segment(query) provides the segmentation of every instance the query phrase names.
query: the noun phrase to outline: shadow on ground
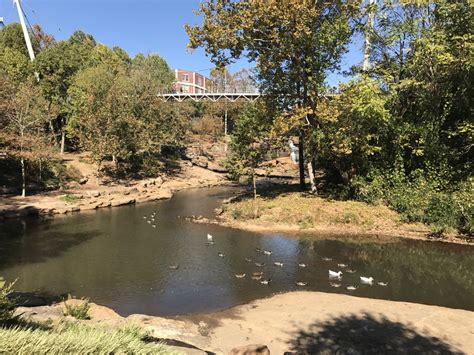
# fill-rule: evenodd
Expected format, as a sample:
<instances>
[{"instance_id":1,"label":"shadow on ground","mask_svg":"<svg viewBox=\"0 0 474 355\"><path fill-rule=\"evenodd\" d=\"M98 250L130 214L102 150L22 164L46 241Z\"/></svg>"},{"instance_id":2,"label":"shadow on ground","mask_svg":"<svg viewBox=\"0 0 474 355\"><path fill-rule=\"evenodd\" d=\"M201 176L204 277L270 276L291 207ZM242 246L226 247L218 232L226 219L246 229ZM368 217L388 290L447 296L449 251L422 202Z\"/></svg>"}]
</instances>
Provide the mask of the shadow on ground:
<instances>
[{"instance_id":1,"label":"shadow on ground","mask_svg":"<svg viewBox=\"0 0 474 355\"><path fill-rule=\"evenodd\" d=\"M324 323L314 323L306 330L301 330L293 335L293 340L289 343L291 350L288 354L385 354L389 353L414 354L426 353L433 354L462 354L457 349L437 338L421 334L401 323L391 321L384 317L376 317L367 313L361 316L357 315L343 316Z\"/></svg>"}]
</instances>

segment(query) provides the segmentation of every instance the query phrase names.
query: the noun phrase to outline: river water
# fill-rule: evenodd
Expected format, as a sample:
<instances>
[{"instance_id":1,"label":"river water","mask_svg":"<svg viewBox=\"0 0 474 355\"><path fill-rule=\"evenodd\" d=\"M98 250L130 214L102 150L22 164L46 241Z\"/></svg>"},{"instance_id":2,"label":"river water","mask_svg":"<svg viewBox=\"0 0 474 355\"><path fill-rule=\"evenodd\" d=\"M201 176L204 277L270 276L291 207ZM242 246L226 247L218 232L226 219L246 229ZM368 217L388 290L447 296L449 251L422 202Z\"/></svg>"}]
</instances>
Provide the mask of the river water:
<instances>
[{"instance_id":1,"label":"river water","mask_svg":"<svg viewBox=\"0 0 474 355\"><path fill-rule=\"evenodd\" d=\"M307 238L277 234L259 234L212 225L195 224L186 220L182 216L199 215L211 217L221 201L235 193L236 189L225 187L196 189L179 192L170 200L95 211L45 220L33 219L0 221L0 275L9 280L17 279L15 289L21 291L37 291L52 294L72 294L112 308L122 315L137 313L166 316L212 312L282 292L294 290L313 290L348 294L356 296L413 302L474 310L474 248L469 246L409 240L400 240L390 243L345 238ZM342 280L334 282L328 279L328 269L344 271ZM264 272L263 280L272 279L268 286L250 278L253 272ZM372 276L376 280L372 286L360 284L359 276ZM215 245L206 244L207 232L214 236ZM256 248L272 251L270 256L257 252ZM273 262L283 262L283 267L275 266ZM257 267L254 262L264 263L264 267ZM295 285L298 281L305 282L306 286ZM154 222L150 220L152 213L156 213ZM244 278L236 278L235 274L244 274ZM347 286L357 286L355 290L348 290ZM376 282L385 282L388 286L381 286ZM342 268L336 264L348 264Z\"/></svg>"}]
</instances>

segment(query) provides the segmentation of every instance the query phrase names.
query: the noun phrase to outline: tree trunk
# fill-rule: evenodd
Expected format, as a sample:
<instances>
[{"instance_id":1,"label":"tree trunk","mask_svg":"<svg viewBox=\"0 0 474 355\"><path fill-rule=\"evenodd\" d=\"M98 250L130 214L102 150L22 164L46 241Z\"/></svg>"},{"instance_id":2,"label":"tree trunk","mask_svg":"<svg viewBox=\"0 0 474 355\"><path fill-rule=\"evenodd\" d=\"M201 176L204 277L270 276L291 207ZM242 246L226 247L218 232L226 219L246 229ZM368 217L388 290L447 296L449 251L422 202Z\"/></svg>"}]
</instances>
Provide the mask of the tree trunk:
<instances>
[{"instance_id":1,"label":"tree trunk","mask_svg":"<svg viewBox=\"0 0 474 355\"><path fill-rule=\"evenodd\" d=\"M258 213L257 196L256 180L256 176L255 169L253 169L252 172L253 187L254 203L254 217L255 219L258 217Z\"/></svg>"},{"instance_id":2,"label":"tree trunk","mask_svg":"<svg viewBox=\"0 0 474 355\"><path fill-rule=\"evenodd\" d=\"M42 179L42 160L40 157L39 162L39 180L41 183Z\"/></svg>"},{"instance_id":3,"label":"tree trunk","mask_svg":"<svg viewBox=\"0 0 474 355\"><path fill-rule=\"evenodd\" d=\"M368 15L368 18L366 26L367 26L365 34L364 49L364 53L363 70L366 71L369 69L370 65L370 60L371 44L371 39L374 23L374 12L375 11L371 10ZM369 6L373 6L376 2L376 0L369 0Z\"/></svg>"},{"instance_id":4,"label":"tree trunk","mask_svg":"<svg viewBox=\"0 0 474 355\"><path fill-rule=\"evenodd\" d=\"M311 161L309 161L307 165L308 173L311 186L311 192L315 194L317 194L317 190L313 165Z\"/></svg>"},{"instance_id":5,"label":"tree trunk","mask_svg":"<svg viewBox=\"0 0 474 355\"><path fill-rule=\"evenodd\" d=\"M65 131L63 128L61 131L61 138L60 153L63 154L64 154L65 148Z\"/></svg>"},{"instance_id":6,"label":"tree trunk","mask_svg":"<svg viewBox=\"0 0 474 355\"><path fill-rule=\"evenodd\" d=\"M305 182L305 176L304 155L304 143L303 145L304 139L304 131L302 130L300 131L299 140L299 164L300 184L300 191L304 191L306 187Z\"/></svg>"},{"instance_id":7,"label":"tree trunk","mask_svg":"<svg viewBox=\"0 0 474 355\"><path fill-rule=\"evenodd\" d=\"M100 160L97 164L96 179L97 185L100 185L100 180L99 176L100 177L101 161Z\"/></svg>"},{"instance_id":8,"label":"tree trunk","mask_svg":"<svg viewBox=\"0 0 474 355\"><path fill-rule=\"evenodd\" d=\"M26 177L25 166L25 162L23 157L21 157L20 161L21 165L22 177L22 195L20 196L25 197L26 195Z\"/></svg>"},{"instance_id":9,"label":"tree trunk","mask_svg":"<svg viewBox=\"0 0 474 355\"><path fill-rule=\"evenodd\" d=\"M49 120L49 126L50 130L53 140L54 144L56 144L56 139L54 130L53 121L51 120Z\"/></svg>"}]
</instances>

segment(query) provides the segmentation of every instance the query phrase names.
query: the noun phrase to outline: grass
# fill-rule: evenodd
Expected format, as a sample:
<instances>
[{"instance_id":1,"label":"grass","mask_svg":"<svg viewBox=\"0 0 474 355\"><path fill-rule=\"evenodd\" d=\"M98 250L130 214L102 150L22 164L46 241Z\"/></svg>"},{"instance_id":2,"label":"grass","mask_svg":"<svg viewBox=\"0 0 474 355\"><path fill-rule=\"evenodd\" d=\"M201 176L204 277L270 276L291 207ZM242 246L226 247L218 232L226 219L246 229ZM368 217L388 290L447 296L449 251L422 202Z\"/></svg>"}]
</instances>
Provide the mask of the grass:
<instances>
[{"instance_id":1,"label":"grass","mask_svg":"<svg viewBox=\"0 0 474 355\"><path fill-rule=\"evenodd\" d=\"M4 281L2 277L0 277L0 322L9 321L13 316L15 308L15 304L12 300L8 298L9 293L11 292L14 284L14 282L8 284Z\"/></svg>"},{"instance_id":2,"label":"grass","mask_svg":"<svg viewBox=\"0 0 474 355\"><path fill-rule=\"evenodd\" d=\"M353 201L340 201L291 190L291 188L281 189L262 190L260 198L259 196L255 202L249 195L235 200L225 206L223 217L232 220L252 223L262 225L275 225L294 226L300 229L307 229L323 227L339 226L343 227L354 226L366 230L387 228L392 229L398 228L403 224L398 213L383 205L371 205L363 202ZM254 214L256 202L258 209L257 219Z\"/></svg>"},{"instance_id":3,"label":"grass","mask_svg":"<svg viewBox=\"0 0 474 355\"><path fill-rule=\"evenodd\" d=\"M69 295L67 300L64 301L64 309L63 314L66 316L71 316L79 320L85 320L90 319L89 311L90 309L90 303L89 299L85 298L81 298L81 300L75 300Z\"/></svg>"},{"instance_id":4,"label":"grass","mask_svg":"<svg viewBox=\"0 0 474 355\"><path fill-rule=\"evenodd\" d=\"M74 195L70 194L65 194L64 196L60 197L61 200L68 203L73 203L79 200L80 198Z\"/></svg>"},{"instance_id":5,"label":"grass","mask_svg":"<svg viewBox=\"0 0 474 355\"><path fill-rule=\"evenodd\" d=\"M0 354L114 354L173 354L165 345L143 341L147 335L139 326L128 324L118 328L114 328L102 326L89 326L78 323L63 322L48 329L21 326L7 327L0 327Z\"/></svg>"}]
</instances>

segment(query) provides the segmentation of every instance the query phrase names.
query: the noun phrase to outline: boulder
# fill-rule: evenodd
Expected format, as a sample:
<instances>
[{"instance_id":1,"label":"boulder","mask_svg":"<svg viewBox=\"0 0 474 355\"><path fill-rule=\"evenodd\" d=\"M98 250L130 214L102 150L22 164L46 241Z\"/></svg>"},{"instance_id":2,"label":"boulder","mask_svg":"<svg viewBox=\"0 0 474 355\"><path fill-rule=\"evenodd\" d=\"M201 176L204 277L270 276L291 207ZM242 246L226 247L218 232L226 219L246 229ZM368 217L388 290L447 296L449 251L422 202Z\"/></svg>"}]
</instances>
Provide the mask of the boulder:
<instances>
[{"instance_id":1,"label":"boulder","mask_svg":"<svg viewBox=\"0 0 474 355\"><path fill-rule=\"evenodd\" d=\"M207 170L208 169L215 172L222 173L227 173L228 171L227 169L218 164L213 162L209 162L207 166Z\"/></svg>"},{"instance_id":2,"label":"boulder","mask_svg":"<svg viewBox=\"0 0 474 355\"><path fill-rule=\"evenodd\" d=\"M270 355L270 353L269 348L265 345L257 344L253 344L255 345L248 345L235 348L231 350L229 354L234 355Z\"/></svg>"},{"instance_id":3,"label":"boulder","mask_svg":"<svg viewBox=\"0 0 474 355\"><path fill-rule=\"evenodd\" d=\"M204 157L200 156L192 159L192 164L203 168L207 168L209 163L207 159Z\"/></svg>"},{"instance_id":4,"label":"boulder","mask_svg":"<svg viewBox=\"0 0 474 355\"><path fill-rule=\"evenodd\" d=\"M82 177L79 181L79 184L83 185L87 183L89 179L87 176Z\"/></svg>"},{"instance_id":5,"label":"boulder","mask_svg":"<svg viewBox=\"0 0 474 355\"><path fill-rule=\"evenodd\" d=\"M162 185L164 181L162 177L158 176L160 177L157 177L154 181L154 185L155 185L159 187L161 187L161 185Z\"/></svg>"},{"instance_id":6,"label":"boulder","mask_svg":"<svg viewBox=\"0 0 474 355\"><path fill-rule=\"evenodd\" d=\"M33 206L23 206L17 209L7 209L3 210L3 213L2 213L5 218L14 218L32 216L38 216L39 214L39 209Z\"/></svg>"},{"instance_id":7,"label":"boulder","mask_svg":"<svg viewBox=\"0 0 474 355\"><path fill-rule=\"evenodd\" d=\"M116 200L111 202L111 206L113 207L125 205L132 204L136 202L136 200L134 199L123 199L119 200Z\"/></svg>"},{"instance_id":8,"label":"boulder","mask_svg":"<svg viewBox=\"0 0 474 355\"><path fill-rule=\"evenodd\" d=\"M87 194L92 197L98 197L102 194L98 191L89 191Z\"/></svg>"}]
</instances>

